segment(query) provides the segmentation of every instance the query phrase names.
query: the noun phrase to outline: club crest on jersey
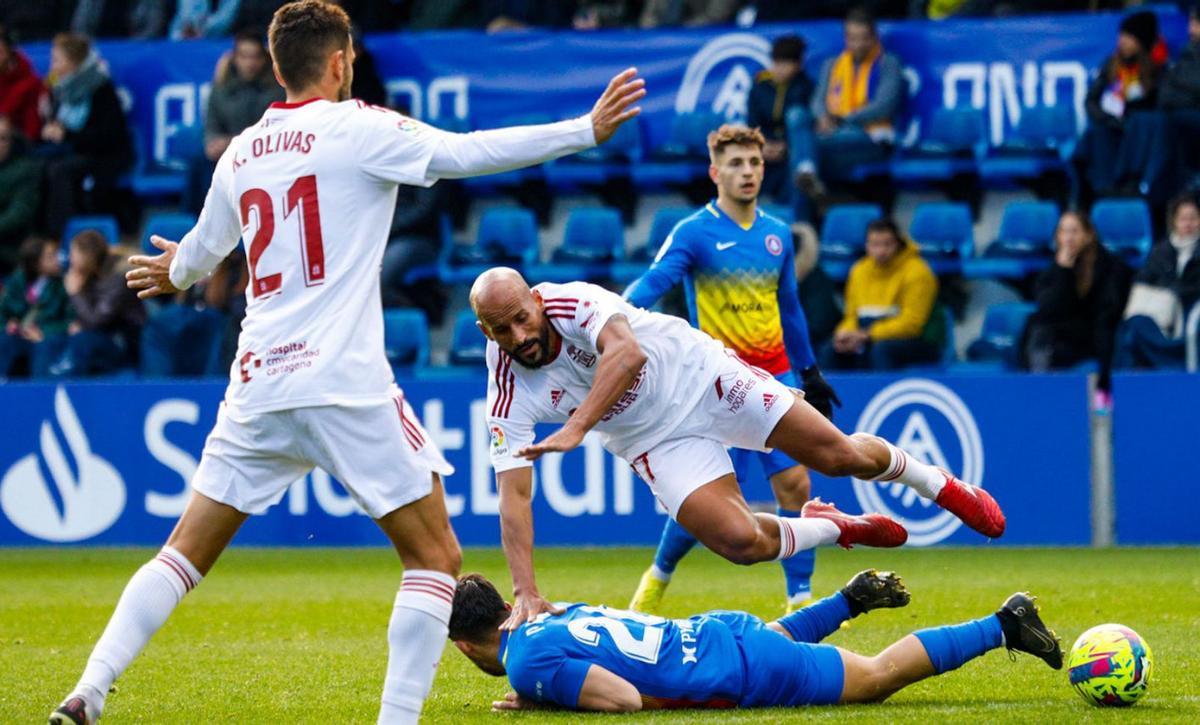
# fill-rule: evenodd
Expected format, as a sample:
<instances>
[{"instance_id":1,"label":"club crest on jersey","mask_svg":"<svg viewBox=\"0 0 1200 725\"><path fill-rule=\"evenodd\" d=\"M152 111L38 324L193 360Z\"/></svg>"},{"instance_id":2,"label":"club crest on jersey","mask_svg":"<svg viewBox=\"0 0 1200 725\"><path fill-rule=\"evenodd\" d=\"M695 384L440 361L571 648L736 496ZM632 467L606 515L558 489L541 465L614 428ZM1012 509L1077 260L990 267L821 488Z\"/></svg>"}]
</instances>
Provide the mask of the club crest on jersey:
<instances>
[{"instance_id":1,"label":"club crest on jersey","mask_svg":"<svg viewBox=\"0 0 1200 725\"><path fill-rule=\"evenodd\" d=\"M490 430L492 454L497 455L507 455L508 451L506 439L504 432L499 426L492 426Z\"/></svg>"},{"instance_id":2,"label":"club crest on jersey","mask_svg":"<svg viewBox=\"0 0 1200 725\"><path fill-rule=\"evenodd\" d=\"M770 234L765 237L765 245L768 251L773 255L778 256L782 254L783 246L782 241L778 235Z\"/></svg>"},{"instance_id":3,"label":"club crest on jersey","mask_svg":"<svg viewBox=\"0 0 1200 725\"><path fill-rule=\"evenodd\" d=\"M569 358L583 367L590 368L594 366L596 362L596 355L582 350L576 347L572 344L569 344L567 350Z\"/></svg>"},{"instance_id":4,"label":"club crest on jersey","mask_svg":"<svg viewBox=\"0 0 1200 725\"><path fill-rule=\"evenodd\" d=\"M561 401L565 391L561 389L552 389L550 392L551 403L553 408L557 409Z\"/></svg>"}]
</instances>

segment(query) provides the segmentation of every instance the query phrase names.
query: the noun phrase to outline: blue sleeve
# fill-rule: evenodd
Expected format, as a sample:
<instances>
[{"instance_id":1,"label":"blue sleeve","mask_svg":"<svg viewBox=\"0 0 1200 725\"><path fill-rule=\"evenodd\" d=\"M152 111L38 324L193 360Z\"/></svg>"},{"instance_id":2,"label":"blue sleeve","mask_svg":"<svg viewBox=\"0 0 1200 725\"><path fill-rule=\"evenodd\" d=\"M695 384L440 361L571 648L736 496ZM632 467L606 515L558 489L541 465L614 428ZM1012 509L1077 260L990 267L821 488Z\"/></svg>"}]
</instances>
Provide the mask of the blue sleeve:
<instances>
[{"instance_id":1,"label":"blue sleeve","mask_svg":"<svg viewBox=\"0 0 1200 725\"><path fill-rule=\"evenodd\" d=\"M778 304L785 345L795 371L799 373L815 364L815 357L810 340L807 320L799 301L798 286L794 269L794 246L791 233L787 231L784 235L786 241L781 272L777 292Z\"/></svg>"},{"instance_id":2,"label":"blue sleeve","mask_svg":"<svg viewBox=\"0 0 1200 725\"><path fill-rule=\"evenodd\" d=\"M682 280L692 266L694 260L692 236L687 231L687 227L681 223L674 228L663 244L650 268L624 291L623 296L630 304L642 308L649 308L654 304L668 291Z\"/></svg>"},{"instance_id":3,"label":"blue sleeve","mask_svg":"<svg viewBox=\"0 0 1200 725\"><path fill-rule=\"evenodd\" d=\"M538 647L541 656L523 657L520 662L510 663L508 674L510 683L515 691L522 696L538 702L550 703L569 708L576 708L591 663L570 658L552 646Z\"/></svg>"}]
</instances>

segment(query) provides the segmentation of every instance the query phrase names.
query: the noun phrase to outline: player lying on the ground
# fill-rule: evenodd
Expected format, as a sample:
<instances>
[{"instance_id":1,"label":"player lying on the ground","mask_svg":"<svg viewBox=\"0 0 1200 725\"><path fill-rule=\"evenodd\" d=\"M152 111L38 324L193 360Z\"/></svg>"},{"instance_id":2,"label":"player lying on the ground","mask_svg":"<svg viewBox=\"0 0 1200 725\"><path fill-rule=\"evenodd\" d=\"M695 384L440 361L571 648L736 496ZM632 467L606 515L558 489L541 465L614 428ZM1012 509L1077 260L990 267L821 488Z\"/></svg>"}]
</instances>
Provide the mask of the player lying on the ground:
<instances>
[{"instance_id":1,"label":"player lying on the ground","mask_svg":"<svg viewBox=\"0 0 1200 725\"><path fill-rule=\"evenodd\" d=\"M909 594L895 574L870 570L859 573L839 592L770 623L740 611L714 611L678 620L582 604L566 604L561 614L546 613L510 632L497 627L508 618L511 607L488 580L477 574L465 575L457 584L449 635L459 650L487 674L507 676L515 692L492 705L497 709L552 707L615 712L688 707L762 707L877 702L922 679L953 670L991 650L1002 647L1035 655L1057 670L1063 666L1058 637L1042 623L1032 595L1013 593L995 613L960 624L921 630L903 638L872 658L819 642L852 617L882 607L901 607L909 602Z\"/></svg>"},{"instance_id":2,"label":"player lying on the ground","mask_svg":"<svg viewBox=\"0 0 1200 725\"><path fill-rule=\"evenodd\" d=\"M727 346L743 360L770 373L783 384L794 388L799 378L807 401L832 421L832 407L841 402L818 370L809 335L807 320L799 300L791 229L786 223L765 213L757 202L764 175L763 147L766 141L759 130L727 123L708 135L709 176L717 188L717 197L673 227L652 264L622 295L635 307L649 308L677 284L684 281L691 323ZM808 470L780 450L768 452L734 449L729 452L737 478L744 483L748 469L756 458L774 493L779 516L796 517L811 493ZM656 612L675 567L697 541L677 521L667 518L653 564L642 577L629 608L650 613ZM783 560L788 610L793 611L811 597L811 579L815 561L813 549Z\"/></svg>"},{"instance_id":3,"label":"player lying on the ground","mask_svg":"<svg viewBox=\"0 0 1200 725\"><path fill-rule=\"evenodd\" d=\"M198 223L178 244L153 236L162 255L133 257L127 284L143 298L184 290L211 272L244 236L250 267L246 314L227 392L191 483L194 493L164 549L131 578L76 687L50 718L51 723L85 725L100 717L109 689L190 590L200 583L249 515L261 513L280 500L290 484L318 466L335 476L389 537L405 568L387 631L389 653L378 721L389 724L416 723L442 652L461 555L445 509L441 478L453 472L397 387L384 351L379 269L400 184L429 186L439 179L492 173L534 164L588 148L609 138L621 123L637 114L644 88L631 69L615 76L589 115L558 123L464 134L445 133L398 114L350 99L354 56L348 15L333 3L304 0L277 9L269 30L271 57L289 102L272 104L260 121L234 138L219 161ZM178 720L195 719L198 713L181 711Z\"/></svg>"},{"instance_id":4,"label":"player lying on the ground","mask_svg":"<svg viewBox=\"0 0 1200 725\"><path fill-rule=\"evenodd\" d=\"M469 298L488 342L488 418L491 460L497 473L503 545L512 573L516 600L508 628L551 608L537 591L532 562L532 461L546 453L572 450L595 428L607 449L633 467L673 518L711 550L740 565L782 559L822 544L898 546L907 539L903 528L885 517L849 517L823 505L798 518L751 512L742 494L726 447L760 450L780 449L794 460L828 476L899 482L959 517L971 528L992 538L1003 534L1004 513L988 493L908 455L877 436L862 433L846 436L794 391L767 373L744 363L718 341L679 318L639 309L595 284L540 284L531 290L516 270L495 267L477 277ZM534 444L534 425L539 422L562 422L561 429Z\"/></svg>"}]
</instances>

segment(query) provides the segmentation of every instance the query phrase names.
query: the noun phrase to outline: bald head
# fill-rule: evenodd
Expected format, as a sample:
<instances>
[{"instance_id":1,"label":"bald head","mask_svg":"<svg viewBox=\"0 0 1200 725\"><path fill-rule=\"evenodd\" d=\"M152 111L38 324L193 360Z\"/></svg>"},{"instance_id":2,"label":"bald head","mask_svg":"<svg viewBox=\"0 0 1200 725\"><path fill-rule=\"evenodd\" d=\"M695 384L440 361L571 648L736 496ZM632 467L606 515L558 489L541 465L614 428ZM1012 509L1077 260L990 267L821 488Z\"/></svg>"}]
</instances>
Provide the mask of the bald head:
<instances>
[{"instance_id":1,"label":"bald head","mask_svg":"<svg viewBox=\"0 0 1200 725\"><path fill-rule=\"evenodd\" d=\"M486 271L477 277L470 292L470 303L482 332L521 365L530 368L537 368L552 361L556 353L558 341L557 334L549 324L544 314L544 305L540 293L531 289L518 271L510 268L498 267Z\"/></svg>"}]
</instances>

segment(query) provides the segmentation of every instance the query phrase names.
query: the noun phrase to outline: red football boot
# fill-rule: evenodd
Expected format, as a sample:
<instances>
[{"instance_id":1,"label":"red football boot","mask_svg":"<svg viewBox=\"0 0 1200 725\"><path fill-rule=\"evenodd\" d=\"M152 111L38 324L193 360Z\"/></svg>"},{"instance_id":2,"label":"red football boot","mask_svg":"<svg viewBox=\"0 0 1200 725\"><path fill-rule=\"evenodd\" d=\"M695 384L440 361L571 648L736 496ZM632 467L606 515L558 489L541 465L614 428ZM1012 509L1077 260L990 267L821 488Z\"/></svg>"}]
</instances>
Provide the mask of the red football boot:
<instances>
[{"instance_id":1,"label":"red football boot","mask_svg":"<svg viewBox=\"0 0 1200 725\"><path fill-rule=\"evenodd\" d=\"M1006 524L1004 513L992 496L983 489L966 483L943 471L946 478L946 484L935 500L940 507L954 514L972 529L990 538L998 538L1004 533Z\"/></svg>"},{"instance_id":2,"label":"red football boot","mask_svg":"<svg viewBox=\"0 0 1200 725\"><path fill-rule=\"evenodd\" d=\"M881 514L851 515L841 512L833 505L814 499L803 506L801 516L808 518L822 518L835 522L841 533L836 543L849 550L855 543L873 547L889 548L903 545L907 540L908 534L906 529L899 523Z\"/></svg>"}]
</instances>

